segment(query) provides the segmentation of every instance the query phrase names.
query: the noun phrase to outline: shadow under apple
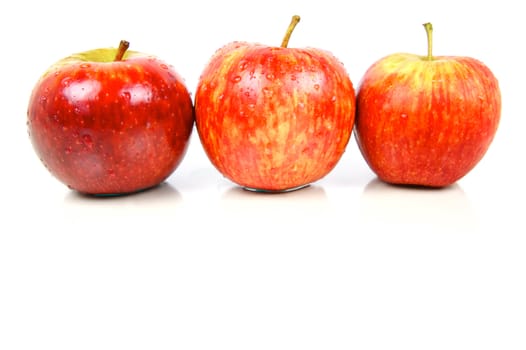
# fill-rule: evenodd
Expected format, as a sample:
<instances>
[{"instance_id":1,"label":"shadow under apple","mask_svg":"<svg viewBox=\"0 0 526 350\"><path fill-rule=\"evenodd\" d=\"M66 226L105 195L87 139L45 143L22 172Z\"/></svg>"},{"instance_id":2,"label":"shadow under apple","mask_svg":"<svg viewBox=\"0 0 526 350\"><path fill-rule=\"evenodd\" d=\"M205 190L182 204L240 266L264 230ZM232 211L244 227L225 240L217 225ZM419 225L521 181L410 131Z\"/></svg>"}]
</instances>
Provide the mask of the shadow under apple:
<instances>
[{"instance_id":1,"label":"shadow under apple","mask_svg":"<svg viewBox=\"0 0 526 350\"><path fill-rule=\"evenodd\" d=\"M415 186L404 186L387 184L376 178L369 182L365 188L360 199L360 219L363 223L363 227L393 231L405 231L409 230L425 232L456 233L477 232L480 228L469 198L458 183L442 188L430 188Z\"/></svg>"},{"instance_id":2,"label":"shadow under apple","mask_svg":"<svg viewBox=\"0 0 526 350\"><path fill-rule=\"evenodd\" d=\"M141 214L142 213L146 214L158 212L166 209L171 210L182 200L180 193L169 182L164 182L156 186L139 192L129 194L110 196L96 196L83 194L75 191L71 191L64 197L64 204L73 209L78 209L96 211L103 213L110 211L113 215Z\"/></svg>"},{"instance_id":3,"label":"shadow under apple","mask_svg":"<svg viewBox=\"0 0 526 350\"><path fill-rule=\"evenodd\" d=\"M219 208L225 217L229 217L238 222L247 223L264 226L268 223L281 223L281 226L275 226L276 229L282 229L285 227L294 226L298 228L306 226L310 222L314 222L325 215L329 209L329 203L327 196L323 187L312 184L306 187L292 191L275 193L261 192L254 192L235 185L226 190L221 197Z\"/></svg>"}]
</instances>

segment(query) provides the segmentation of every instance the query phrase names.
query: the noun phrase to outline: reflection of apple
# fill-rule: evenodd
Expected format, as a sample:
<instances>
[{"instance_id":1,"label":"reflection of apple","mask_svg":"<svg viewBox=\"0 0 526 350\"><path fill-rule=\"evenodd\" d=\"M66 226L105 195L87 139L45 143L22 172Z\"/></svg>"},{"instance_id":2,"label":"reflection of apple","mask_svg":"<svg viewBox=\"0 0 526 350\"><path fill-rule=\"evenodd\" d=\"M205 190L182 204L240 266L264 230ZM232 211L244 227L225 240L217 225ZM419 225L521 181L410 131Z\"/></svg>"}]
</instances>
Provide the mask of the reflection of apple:
<instances>
[{"instance_id":1,"label":"reflection of apple","mask_svg":"<svg viewBox=\"0 0 526 350\"><path fill-rule=\"evenodd\" d=\"M452 184L465 175L482 159L494 137L500 119L501 97L497 80L489 69L482 63L474 58L449 56L432 56L432 27L428 22L425 26L428 36L428 56L422 56L402 53L390 55L374 63L365 74L357 93L357 108L355 132L358 145L366 161L379 178L390 183L420 185L438 187Z\"/></svg>"},{"instance_id":2,"label":"reflection of apple","mask_svg":"<svg viewBox=\"0 0 526 350\"><path fill-rule=\"evenodd\" d=\"M212 163L221 173L234 182L246 188L268 191L284 191L304 186L325 176L339 161L349 140L354 123L355 99L353 86L342 64L329 52L312 48L287 48L288 39L299 17L295 16L281 46L277 47L241 42L230 43L218 50L204 70L199 81L195 98L196 124L203 147Z\"/></svg>"},{"instance_id":3,"label":"reflection of apple","mask_svg":"<svg viewBox=\"0 0 526 350\"><path fill-rule=\"evenodd\" d=\"M38 81L31 95L28 111L28 129L35 151L49 171L61 181L77 191L92 194L115 194L136 192L159 184L173 172L184 157L194 122L193 108L191 98L182 80L173 68L157 58L126 50L129 44L123 40L118 49L112 48L93 50L73 55L56 63Z\"/></svg>"}]
</instances>

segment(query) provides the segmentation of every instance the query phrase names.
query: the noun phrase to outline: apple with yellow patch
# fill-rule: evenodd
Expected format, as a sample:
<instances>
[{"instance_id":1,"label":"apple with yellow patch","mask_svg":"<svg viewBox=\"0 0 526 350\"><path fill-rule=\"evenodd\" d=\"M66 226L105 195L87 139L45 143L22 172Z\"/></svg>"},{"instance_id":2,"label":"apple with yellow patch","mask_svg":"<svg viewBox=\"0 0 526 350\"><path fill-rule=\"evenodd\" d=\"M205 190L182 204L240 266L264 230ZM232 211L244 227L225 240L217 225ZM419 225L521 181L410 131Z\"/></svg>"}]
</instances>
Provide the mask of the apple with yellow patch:
<instances>
[{"instance_id":1,"label":"apple with yellow patch","mask_svg":"<svg viewBox=\"0 0 526 350\"><path fill-rule=\"evenodd\" d=\"M424 56L404 53L393 54L380 59L367 70L358 88L355 133L358 145L366 161L379 178L387 183L435 187L442 187L452 184L467 174L482 159L495 136L501 113L501 96L498 81L489 68L477 59L459 56L432 56L432 24L425 23L428 40L428 54Z\"/></svg>"}]
</instances>

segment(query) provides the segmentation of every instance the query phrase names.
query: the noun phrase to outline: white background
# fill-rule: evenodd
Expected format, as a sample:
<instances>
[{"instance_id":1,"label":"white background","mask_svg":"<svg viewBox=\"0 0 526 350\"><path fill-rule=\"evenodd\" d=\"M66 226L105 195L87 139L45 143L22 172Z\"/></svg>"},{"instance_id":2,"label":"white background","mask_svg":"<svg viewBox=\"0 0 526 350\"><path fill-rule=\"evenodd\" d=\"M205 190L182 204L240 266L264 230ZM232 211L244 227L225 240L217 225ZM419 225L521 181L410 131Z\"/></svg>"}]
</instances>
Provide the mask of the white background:
<instances>
[{"instance_id":1,"label":"white background","mask_svg":"<svg viewBox=\"0 0 526 350\"><path fill-rule=\"evenodd\" d=\"M442 349L526 349L526 244L524 218L524 82L526 78L523 51L525 32L519 1L320 1L156 1L107 1L71 2L19 0L0 4L0 35L3 41L0 62L1 133L0 308L0 349ZM26 133L26 108L31 89L42 72L55 61L77 51L117 45L120 39L128 39L133 50L154 54L175 66L193 93L200 73L213 51L230 41L242 40L278 45L293 13L302 17L289 46L312 46L332 51L345 65L356 87L367 67L384 55L401 51L426 54L424 21L434 24L434 54L474 56L488 65L499 79L503 98L502 118L497 135L486 156L472 172L451 187L432 191L387 186L376 180L359 153L353 137L340 163L326 178L301 191L283 195L260 195L245 192L221 177L206 159L195 133L183 163L162 187L136 195L102 200L79 196L50 176L35 155Z\"/></svg>"}]
</instances>

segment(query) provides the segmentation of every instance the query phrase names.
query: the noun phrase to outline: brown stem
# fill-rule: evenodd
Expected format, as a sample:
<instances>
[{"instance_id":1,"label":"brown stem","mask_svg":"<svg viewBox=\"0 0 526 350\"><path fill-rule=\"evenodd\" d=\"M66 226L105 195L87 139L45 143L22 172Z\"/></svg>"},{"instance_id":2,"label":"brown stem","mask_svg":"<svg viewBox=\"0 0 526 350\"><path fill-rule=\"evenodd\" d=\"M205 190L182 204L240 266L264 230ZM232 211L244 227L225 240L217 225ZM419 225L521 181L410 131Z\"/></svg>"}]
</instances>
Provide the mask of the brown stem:
<instances>
[{"instance_id":1,"label":"brown stem","mask_svg":"<svg viewBox=\"0 0 526 350\"><path fill-rule=\"evenodd\" d=\"M126 51L129 47L129 42L124 40L121 40L115 56L114 61L121 61Z\"/></svg>"},{"instance_id":2,"label":"brown stem","mask_svg":"<svg viewBox=\"0 0 526 350\"><path fill-rule=\"evenodd\" d=\"M300 20L300 16L296 15L293 16L285 35L282 41L281 47L286 48L288 45L290 37L294 29L299 22Z\"/></svg>"}]
</instances>

